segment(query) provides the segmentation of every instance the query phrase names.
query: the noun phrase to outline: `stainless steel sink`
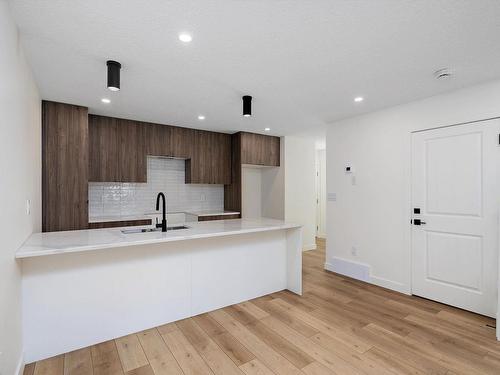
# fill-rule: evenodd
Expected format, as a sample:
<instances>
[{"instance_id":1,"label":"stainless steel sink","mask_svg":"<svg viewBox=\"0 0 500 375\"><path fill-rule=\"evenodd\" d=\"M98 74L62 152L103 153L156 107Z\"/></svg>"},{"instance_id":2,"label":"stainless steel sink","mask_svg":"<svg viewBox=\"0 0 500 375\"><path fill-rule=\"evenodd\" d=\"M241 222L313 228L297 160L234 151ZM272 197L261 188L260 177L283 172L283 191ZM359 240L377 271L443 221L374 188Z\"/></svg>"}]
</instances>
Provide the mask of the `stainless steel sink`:
<instances>
[{"instance_id":1,"label":"stainless steel sink","mask_svg":"<svg viewBox=\"0 0 500 375\"><path fill-rule=\"evenodd\" d=\"M135 228L133 229L123 229L120 231L124 234L133 234L142 233L157 232L161 232L161 228ZM167 227L167 231L175 230L188 229L189 229L189 227L184 225L179 225L177 226L171 226Z\"/></svg>"}]
</instances>

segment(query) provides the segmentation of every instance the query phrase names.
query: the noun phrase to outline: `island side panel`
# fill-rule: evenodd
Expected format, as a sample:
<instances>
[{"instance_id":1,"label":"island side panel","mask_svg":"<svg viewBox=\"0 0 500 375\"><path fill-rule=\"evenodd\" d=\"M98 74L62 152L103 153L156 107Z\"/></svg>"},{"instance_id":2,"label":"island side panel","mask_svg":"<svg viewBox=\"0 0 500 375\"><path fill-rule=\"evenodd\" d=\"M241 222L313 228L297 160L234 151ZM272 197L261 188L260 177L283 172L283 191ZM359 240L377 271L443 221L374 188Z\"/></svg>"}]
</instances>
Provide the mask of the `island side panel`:
<instances>
[{"instance_id":1,"label":"island side panel","mask_svg":"<svg viewBox=\"0 0 500 375\"><path fill-rule=\"evenodd\" d=\"M220 246L220 240L215 239L205 240L202 249L195 250L192 263L193 286L192 291L192 314L196 315L230 305L286 289L287 281L287 252L286 230L239 235L235 246L231 246L232 241L228 241L226 246Z\"/></svg>"},{"instance_id":2,"label":"island side panel","mask_svg":"<svg viewBox=\"0 0 500 375\"><path fill-rule=\"evenodd\" d=\"M286 241L287 251L286 249L287 257L286 263L287 271L287 281L286 288L290 291L302 296L302 227L297 228L293 228L286 230Z\"/></svg>"},{"instance_id":3,"label":"island side panel","mask_svg":"<svg viewBox=\"0 0 500 375\"><path fill-rule=\"evenodd\" d=\"M206 239L198 239L67 254L52 255L23 259L23 319L24 325L25 361L32 362L167 323L192 316L200 312L218 308L287 288L287 237L286 230L271 231Z\"/></svg>"}]
</instances>

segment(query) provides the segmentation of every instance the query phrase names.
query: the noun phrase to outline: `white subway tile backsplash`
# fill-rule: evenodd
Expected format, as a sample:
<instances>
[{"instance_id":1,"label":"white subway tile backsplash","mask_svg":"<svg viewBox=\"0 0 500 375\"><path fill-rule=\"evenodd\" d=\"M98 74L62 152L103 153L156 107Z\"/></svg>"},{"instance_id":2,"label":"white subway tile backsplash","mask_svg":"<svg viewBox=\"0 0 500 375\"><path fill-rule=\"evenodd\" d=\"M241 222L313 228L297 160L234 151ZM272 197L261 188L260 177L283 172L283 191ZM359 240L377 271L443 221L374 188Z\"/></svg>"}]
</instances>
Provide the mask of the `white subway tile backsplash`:
<instances>
[{"instance_id":1,"label":"white subway tile backsplash","mask_svg":"<svg viewBox=\"0 0 500 375\"><path fill-rule=\"evenodd\" d=\"M148 183L117 183L113 182L105 183L89 183L89 216L93 218L101 216L113 216L140 215L155 211L156 196L161 190L167 196L167 212L177 212L207 210L223 211L224 193L223 185L185 184L185 160L154 157L148 157L147 167Z\"/></svg>"}]
</instances>

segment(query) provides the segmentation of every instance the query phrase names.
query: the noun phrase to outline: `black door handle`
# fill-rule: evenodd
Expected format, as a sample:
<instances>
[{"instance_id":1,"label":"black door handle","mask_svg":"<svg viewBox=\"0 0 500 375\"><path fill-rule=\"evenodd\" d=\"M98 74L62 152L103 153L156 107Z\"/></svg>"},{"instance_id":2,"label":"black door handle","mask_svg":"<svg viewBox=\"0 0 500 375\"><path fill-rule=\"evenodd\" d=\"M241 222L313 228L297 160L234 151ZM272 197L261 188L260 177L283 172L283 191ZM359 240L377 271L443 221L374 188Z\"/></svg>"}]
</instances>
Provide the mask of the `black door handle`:
<instances>
[{"instance_id":1,"label":"black door handle","mask_svg":"<svg viewBox=\"0 0 500 375\"><path fill-rule=\"evenodd\" d=\"M424 225L427 223L425 222L420 219L413 219L413 224L416 225Z\"/></svg>"}]
</instances>

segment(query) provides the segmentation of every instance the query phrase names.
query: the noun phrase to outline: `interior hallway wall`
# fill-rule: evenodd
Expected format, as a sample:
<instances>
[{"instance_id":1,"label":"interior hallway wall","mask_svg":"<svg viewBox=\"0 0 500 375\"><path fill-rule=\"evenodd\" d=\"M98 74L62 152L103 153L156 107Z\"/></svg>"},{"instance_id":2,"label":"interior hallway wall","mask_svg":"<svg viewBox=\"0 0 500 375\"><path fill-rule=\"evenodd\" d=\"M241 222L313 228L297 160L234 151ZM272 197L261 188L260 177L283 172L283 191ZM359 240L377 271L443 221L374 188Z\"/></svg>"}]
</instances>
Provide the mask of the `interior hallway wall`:
<instances>
[{"instance_id":1,"label":"interior hallway wall","mask_svg":"<svg viewBox=\"0 0 500 375\"><path fill-rule=\"evenodd\" d=\"M41 102L38 91L20 45L18 32L6 1L0 1L0 111L2 119L0 127L0 236L2 243L0 250L0 353L0 374L16 374L21 364L23 350L21 316L21 271L19 263L15 259L15 252L31 233L41 229ZM30 214L27 213L27 200L30 200Z\"/></svg>"},{"instance_id":2,"label":"interior hallway wall","mask_svg":"<svg viewBox=\"0 0 500 375\"><path fill-rule=\"evenodd\" d=\"M296 223L303 225L303 250L311 250L316 248L315 238L316 234L316 157L315 140L309 137L293 136L286 136L281 138L280 160L280 168L266 167L261 168L243 167L242 183L242 217L256 217L260 211L260 216ZM258 203L260 195L260 208ZM261 184L258 188L259 180Z\"/></svg>"},{"instance_id":3,"label":"interior hallway wall","mask_svg":"<svg viewBox=\"0 0 500 375\"><path fill-rule=\"evenodd\" d=\"M316 188L315 175L316 167L315 142L314 138L294 136L286 136L284 139L284 159L285 163L284 168L285 204L285 221L303 225L303 250L311 250L316 248Z\"/></svg>"},{"instance_id":4,"label":"interior hallway wall","mask_svg":"<svg viewBox=\"0 0 500 375\"><path fill-rule=\"evenodd\" d=\"M426 129L491 118L500 116L500 80L460 90L333 123L328 127L326 148L327 156L327 253L326 268L371 282L378 285L407 293L411 292L410 203L411 131ZM351 165L354 169L354 175L349 175L344 172L345 165Z\"/></svg>"}]
</instances>

